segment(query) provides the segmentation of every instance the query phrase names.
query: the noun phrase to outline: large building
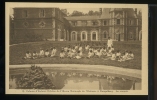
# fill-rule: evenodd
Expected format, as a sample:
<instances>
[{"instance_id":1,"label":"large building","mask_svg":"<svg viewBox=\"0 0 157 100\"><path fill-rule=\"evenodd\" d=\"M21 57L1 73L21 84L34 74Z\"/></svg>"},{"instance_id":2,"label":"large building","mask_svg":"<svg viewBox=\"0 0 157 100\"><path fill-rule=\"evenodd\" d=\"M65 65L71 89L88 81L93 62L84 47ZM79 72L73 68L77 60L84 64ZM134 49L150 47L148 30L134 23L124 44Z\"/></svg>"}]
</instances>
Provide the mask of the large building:
<instances>
[{"instance_id":1,"label":"large building","mask_svg":"<svg viewBox=\"0 0 157 100\"><path fill-rule=\"evenodd\" d=\"M100 8L100 15L92 16L67 16L67 10L65 9L60 10L59 8L14 8L14 24L13 31L11 35L11 40L20 40L18 41L28 40L28 42L30 38L36 39L38 38L55 41L103 41L110 37L114 40L120 41L135 40L141 40L142 36L142 20L141 11L137 12L137 9L129 8Z\"/></svg>"}]
</instances>

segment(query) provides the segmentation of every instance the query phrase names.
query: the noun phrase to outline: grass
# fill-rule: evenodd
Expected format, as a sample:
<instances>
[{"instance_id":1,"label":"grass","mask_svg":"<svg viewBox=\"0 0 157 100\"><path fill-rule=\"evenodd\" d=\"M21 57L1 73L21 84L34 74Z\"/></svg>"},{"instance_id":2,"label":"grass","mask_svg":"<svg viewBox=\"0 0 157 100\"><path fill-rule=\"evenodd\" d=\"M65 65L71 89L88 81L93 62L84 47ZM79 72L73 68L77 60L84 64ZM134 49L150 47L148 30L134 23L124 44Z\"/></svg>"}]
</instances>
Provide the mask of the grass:
<instances>
[{"instance_id":1,"label":"grass","mask_svg":"<svg viewBox=\"0 0 157 100\"><path fill-rule=\"evenodd\" d=\"M113 43L114 45L115 50L119 50L122 52L124 52L124 50L128 50L133 52L135 56L135 59L123 62L114 61L108 60L104 60L101 58L92 58L90 59L84 58L77 60L79 59L71 59L67 58L61 59L59 57L60 50L62 46L74 45L75 44L79 42L58 42L44 41L46 42L41 42L33 43L23 44L12 46L10 46L10 62L8 62L12 65L21 64L83 64L100 65L105 65L121 67L125 68L140 69L141 69L141 42L139 41L129 41L121 42L116 41ZM55 46L56 47L58 51L57 52L58 57L52 58L47 58L33 59L35 60L29 59L24 60L21 58L25 56L25 52L28 51L32 52L35 51L39 52L40 48L47 49L48 49L53 46ZM98 45L102 45L106 42L88 42L89 44ZM84 54L87 54L85 51Z\"/></svg>"}]
</instances>

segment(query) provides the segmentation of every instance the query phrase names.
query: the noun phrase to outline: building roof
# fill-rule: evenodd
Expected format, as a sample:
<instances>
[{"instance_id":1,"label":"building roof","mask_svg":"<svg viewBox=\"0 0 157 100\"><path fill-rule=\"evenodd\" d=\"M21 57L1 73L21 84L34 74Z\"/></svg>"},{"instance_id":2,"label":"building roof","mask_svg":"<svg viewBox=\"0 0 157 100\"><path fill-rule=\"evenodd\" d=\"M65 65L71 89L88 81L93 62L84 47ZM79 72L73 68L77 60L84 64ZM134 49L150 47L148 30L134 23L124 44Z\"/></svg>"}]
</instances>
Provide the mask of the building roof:
<instances>
[{"instance_id":1,"label":"building roof","mask_svg":"<svg viewBox=\"0 0 157 100\"><path fill-rule=\"evenodd\" d=\"M137 14L136 16L135 12L133 8L126 8L125 10L127 13L127 17L130 18L137 18Z\"/></svg>"},{"instance_id":2,"label":"building roof","mask_svg":"<svg viewBox=\"0 0 157 100\"><path fill-rule=\"evenodd\" d=\"M100 18L100 16L69 16L64 18L68 19L66 20L96 20Z\"/></svg>"}]
</instances>

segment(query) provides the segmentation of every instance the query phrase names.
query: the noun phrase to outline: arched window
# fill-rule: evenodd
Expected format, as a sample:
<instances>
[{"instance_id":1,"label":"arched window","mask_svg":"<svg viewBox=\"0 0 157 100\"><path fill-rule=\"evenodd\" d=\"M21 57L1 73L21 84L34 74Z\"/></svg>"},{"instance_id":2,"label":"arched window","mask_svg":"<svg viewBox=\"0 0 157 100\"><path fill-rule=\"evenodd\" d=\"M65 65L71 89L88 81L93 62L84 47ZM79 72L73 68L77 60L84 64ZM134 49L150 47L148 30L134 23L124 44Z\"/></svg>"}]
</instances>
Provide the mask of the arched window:
<instances>
[{"instance_id":1,"label":"arched window","mask_svg":"<svg viewBox=\"0 0 157 100\"><path fill-rule=\"evenodd\" d=\"M91 39L92 41L96 41L97 39L97 32L95 31L91 33Z\"/></svg>"},{"instance_id":2,"label":"arched window","mask_svg":"<svg viewBox=\"0 0 157 100\"><path fill-rule=\"evenodd\" d=\"M71 35L71 40L73 41L77 40L77 33L76 32L72 32Z\"/></svg>"},{"instance_id":3,"label":"arched window","mask_svg":"<svg viewBox=\"0 0 157 100\"><path fill-rule=\"evenodd\" d=\"M81 31L81 39L82 41L86 41L87 39L87 32L83 31L82 33Z\"/></svg>"}]
</instances>

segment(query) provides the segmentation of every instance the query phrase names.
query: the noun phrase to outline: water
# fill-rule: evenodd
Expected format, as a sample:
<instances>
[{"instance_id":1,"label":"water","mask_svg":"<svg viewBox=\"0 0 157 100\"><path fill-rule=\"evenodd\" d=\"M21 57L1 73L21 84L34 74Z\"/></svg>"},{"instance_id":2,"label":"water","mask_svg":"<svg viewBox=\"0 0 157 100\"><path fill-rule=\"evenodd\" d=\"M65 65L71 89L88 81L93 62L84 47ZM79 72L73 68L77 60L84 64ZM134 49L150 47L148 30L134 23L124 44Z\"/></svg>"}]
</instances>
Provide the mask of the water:
<instances>
[{"instance_id":1,"label":"water","mask_svg":"<svg viewBox=\"0 0 157 100\"><path fill-rule=\"evenodd\" d=\"M48 69L44 69L43 67L43 69L47 76L51 79L53 83L56 87L56 89L68 89L85 90L83 89L90 90L140 90L141 88L141 80L139 79L131 78L124 76L120 76L107 73L90 72L84 71L75 71L63 70L57 69L59 70ZM9 85L10 89L13 89L17 88L16 84L16 80L20 80L18 79L21 78L26 71L28 69L21 69L17 70L11 70L10 72Z\"/></svg>"}]
</instances>

